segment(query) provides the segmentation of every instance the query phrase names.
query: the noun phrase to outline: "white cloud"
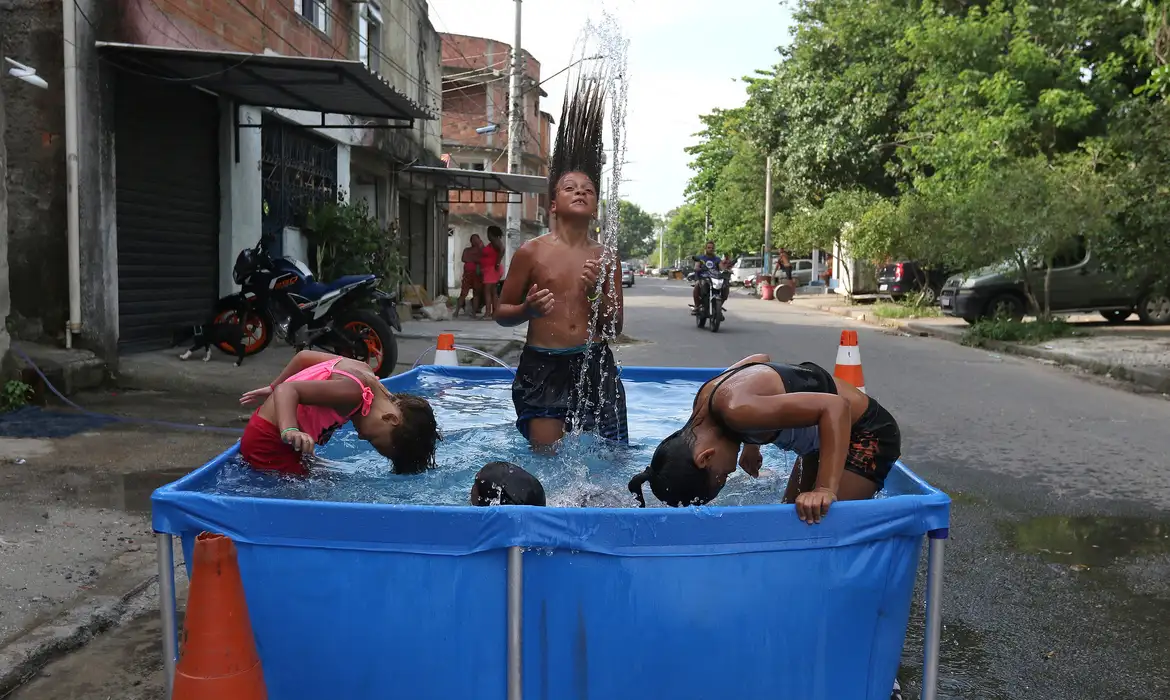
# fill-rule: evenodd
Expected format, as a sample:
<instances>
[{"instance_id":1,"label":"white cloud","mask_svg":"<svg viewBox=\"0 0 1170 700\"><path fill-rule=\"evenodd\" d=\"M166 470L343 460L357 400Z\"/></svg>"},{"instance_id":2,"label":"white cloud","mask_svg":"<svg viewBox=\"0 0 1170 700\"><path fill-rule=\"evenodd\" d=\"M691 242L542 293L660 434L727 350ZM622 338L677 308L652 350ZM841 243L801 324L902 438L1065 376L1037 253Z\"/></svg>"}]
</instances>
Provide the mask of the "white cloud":
<instances>
[{"instance_id":1,"label":"white cloud","mask_svg":"<svg viewBox=\"0 0 1170 700\"><path fill-rule=\"evenodd\" d=\"M744 100L744 85L735 80L757 68L767 68L777 60L773 48L785 40L790 19L777 0L608 0L572 4L562 0L525 0L522 5L522 46L542 63L542 77L546 78L572 62L575 44L587 20L600 18L603 9L615 13L630 41L630 87L627 120L627 156L622 194L651 211L664 212L679 204L690 173L684 148L694 142L693 134L700 129L699 115L718 107L734 107ZM432 22L439 31L486 37L512 44L515 4L506 0L430 0ZM549 94L541 107L558 117L567 75L563 74L543 85Z\"/></svg>"}]
</instances>

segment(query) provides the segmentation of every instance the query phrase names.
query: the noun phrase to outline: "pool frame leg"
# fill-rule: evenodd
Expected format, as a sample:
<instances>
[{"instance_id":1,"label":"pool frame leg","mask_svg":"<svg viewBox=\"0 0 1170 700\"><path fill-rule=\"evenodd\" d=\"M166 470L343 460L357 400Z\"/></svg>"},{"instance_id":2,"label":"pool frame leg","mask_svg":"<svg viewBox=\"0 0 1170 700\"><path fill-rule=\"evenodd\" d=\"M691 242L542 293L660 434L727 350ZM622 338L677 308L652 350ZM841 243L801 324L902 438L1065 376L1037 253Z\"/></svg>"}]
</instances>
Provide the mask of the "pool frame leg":
<instances>
[{"instance_id":1,"label":"pool frame leg","mask_svg":"<svg viewBox=\"0 0 1170 700\"><path fill-rule=\"evenodd\" d=\"M945 543L949 535L948 528L928 532L928 566L926 594L926 614L924 640L924 662L921 700L937 700L939 673L939 662L942 620L942 597Z\"/></svg>"},{"instance_id":2,"label":"pool frame leg","mask_svg":"<svg viewBox=\"0 0 1170 700\"><path fill-rule=\"evenodd\" d=\"M507 578L507 643L508 685L507 696L508 700L521 700L523 695L522 684L522 661L523 581L523 549L518 546L511 546L508 551Z\"/></svg>"},{"instance_id":3,"label":"pool frame leg","mask_svg":"<svg viewBox=\"0 0 1170 700\"><path fill-rule=\"evenodd\" d=\"M162 625L164 678L165 690L164 699L171 700L177 660L177 615L175 593L173 539L170 534L156 532L158 574L159 578L159 601Z\"/></svg>"}]
</instances>

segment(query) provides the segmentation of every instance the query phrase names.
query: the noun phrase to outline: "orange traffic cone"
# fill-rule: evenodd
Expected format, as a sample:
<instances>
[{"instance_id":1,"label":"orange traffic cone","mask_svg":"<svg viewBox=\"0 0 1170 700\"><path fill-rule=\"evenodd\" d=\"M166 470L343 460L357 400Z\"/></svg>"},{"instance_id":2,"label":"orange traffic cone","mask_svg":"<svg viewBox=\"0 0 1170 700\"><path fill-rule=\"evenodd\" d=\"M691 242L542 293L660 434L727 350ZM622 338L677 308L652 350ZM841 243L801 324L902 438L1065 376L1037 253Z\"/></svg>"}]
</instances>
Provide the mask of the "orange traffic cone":
<instances>
[{"instance_id":1,"label":"orange traffic cone","mask_svg":"<svg viewBox=\"0 0 1170 700\"><path fill-rule=\"evenodd\" d=\"M454 345L454 335L445 333L439 335L437 340L434 364L441 366L459 366L457 354Z\"/></svg>"},{"instance_id":2,"label":"orange traffic cone","mask_svg":"<svg viewBox=\"0 0 1170 700\"><path fill-rule=\"evenodd\" d=\"M267 700L266 687L246 604L234 543L225 536L205 532L196 537L187 606L182 636L180 658L176 668L172 700Z\"/></svg>"},{"instance_id":3,"label":"orange traffic cone","mask_svg":"<svg viewBox=\"0 0 1170 700\"><path fill-rule=\"evenodd\" d=\"M866 394L864 377L858 344L857 332L853 330L842 330L834 373L835 377L851 384Z\"/></svg>"}]
</instances>

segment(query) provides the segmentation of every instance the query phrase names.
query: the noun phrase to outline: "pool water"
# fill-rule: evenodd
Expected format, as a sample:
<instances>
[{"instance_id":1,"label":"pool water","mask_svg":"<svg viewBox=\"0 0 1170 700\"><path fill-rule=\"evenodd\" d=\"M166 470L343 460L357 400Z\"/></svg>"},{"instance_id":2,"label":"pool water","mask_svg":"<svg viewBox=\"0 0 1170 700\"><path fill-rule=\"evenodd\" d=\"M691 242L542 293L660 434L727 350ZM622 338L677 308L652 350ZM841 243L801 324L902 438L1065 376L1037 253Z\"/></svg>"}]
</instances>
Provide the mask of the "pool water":
<instances>
[{"instance_id":1,"label":"pool water","mask_svg":"<svg viewBox=\"0 0 1170 700\"><path fill-rule=\"evenodd\" d=\"M412 391L430 399L444 435L437 452L438 467L421 475L402 476L390 474L388 461L359 439L350 426L338 430L328 444L317 451L327 463L315 465L311 477L300 479L255 472L236 461L227 465L201 490L212 494L305 500L399 504L466 505L474 474L488 461L512 461L536 475L543 482L550 507L637 507L625 484L648 465L658 443L686 423L699 381L636 382L625 380L630 446L616 446L588 434L567 436L555 456L534 455L516 428L510 382L487 383L440 375L422 374ZM764 467L756 480L737 470L713 505L758 505L779 503L795 457L770 446L763 449ZM647 506L660 506L645 485Z\"/></svg>"}]
</instances>

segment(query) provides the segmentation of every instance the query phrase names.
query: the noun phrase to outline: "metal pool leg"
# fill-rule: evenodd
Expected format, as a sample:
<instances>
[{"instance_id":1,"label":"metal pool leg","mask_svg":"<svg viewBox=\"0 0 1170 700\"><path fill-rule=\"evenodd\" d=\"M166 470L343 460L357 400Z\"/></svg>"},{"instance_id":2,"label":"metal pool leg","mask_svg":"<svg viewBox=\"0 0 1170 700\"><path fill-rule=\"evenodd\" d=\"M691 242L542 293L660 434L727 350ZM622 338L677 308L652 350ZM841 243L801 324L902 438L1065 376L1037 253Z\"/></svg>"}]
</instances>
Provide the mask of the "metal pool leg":
<instances>
[{"instance_id":1,"label":"metal pool leg","mask_svg":"<svg viewBox=\"0 0 1170 700\"><path fill-rule=\"evenodd\" d=\"M507 643L508 687L507 700L522 700L522 616L523 594L523 571L522 548L514 545L508 551L507 584L507 598L508 634Z\"/></svg>"},{"instance_id":2,"label":"metal pool leg","mask_svg":"<svg viewBox=\"0 0 1170 700\"><path fill-rule=\"evenodd\" d=\"M162 625L165 699L170 700L172 696L177 657L177 613L176 609L173 546L173 540L170 534L156 532L158 574L159 578L159 596Z\"/></svg>"},{"instance_id":3,"label":"metal pool leg","mask_svg":"<svg viewBox=\"0 0 1170 700\"><path fill-rule=\"evenodd\" d=\"M926 619L924 639L924 655L923 680L921 700L937 700L939 673L939 660L942 622L941 613L945 542L949 535L949 529L941 529L928 532L928 575L926 593Z\"/></svg>"}]
</instances>

